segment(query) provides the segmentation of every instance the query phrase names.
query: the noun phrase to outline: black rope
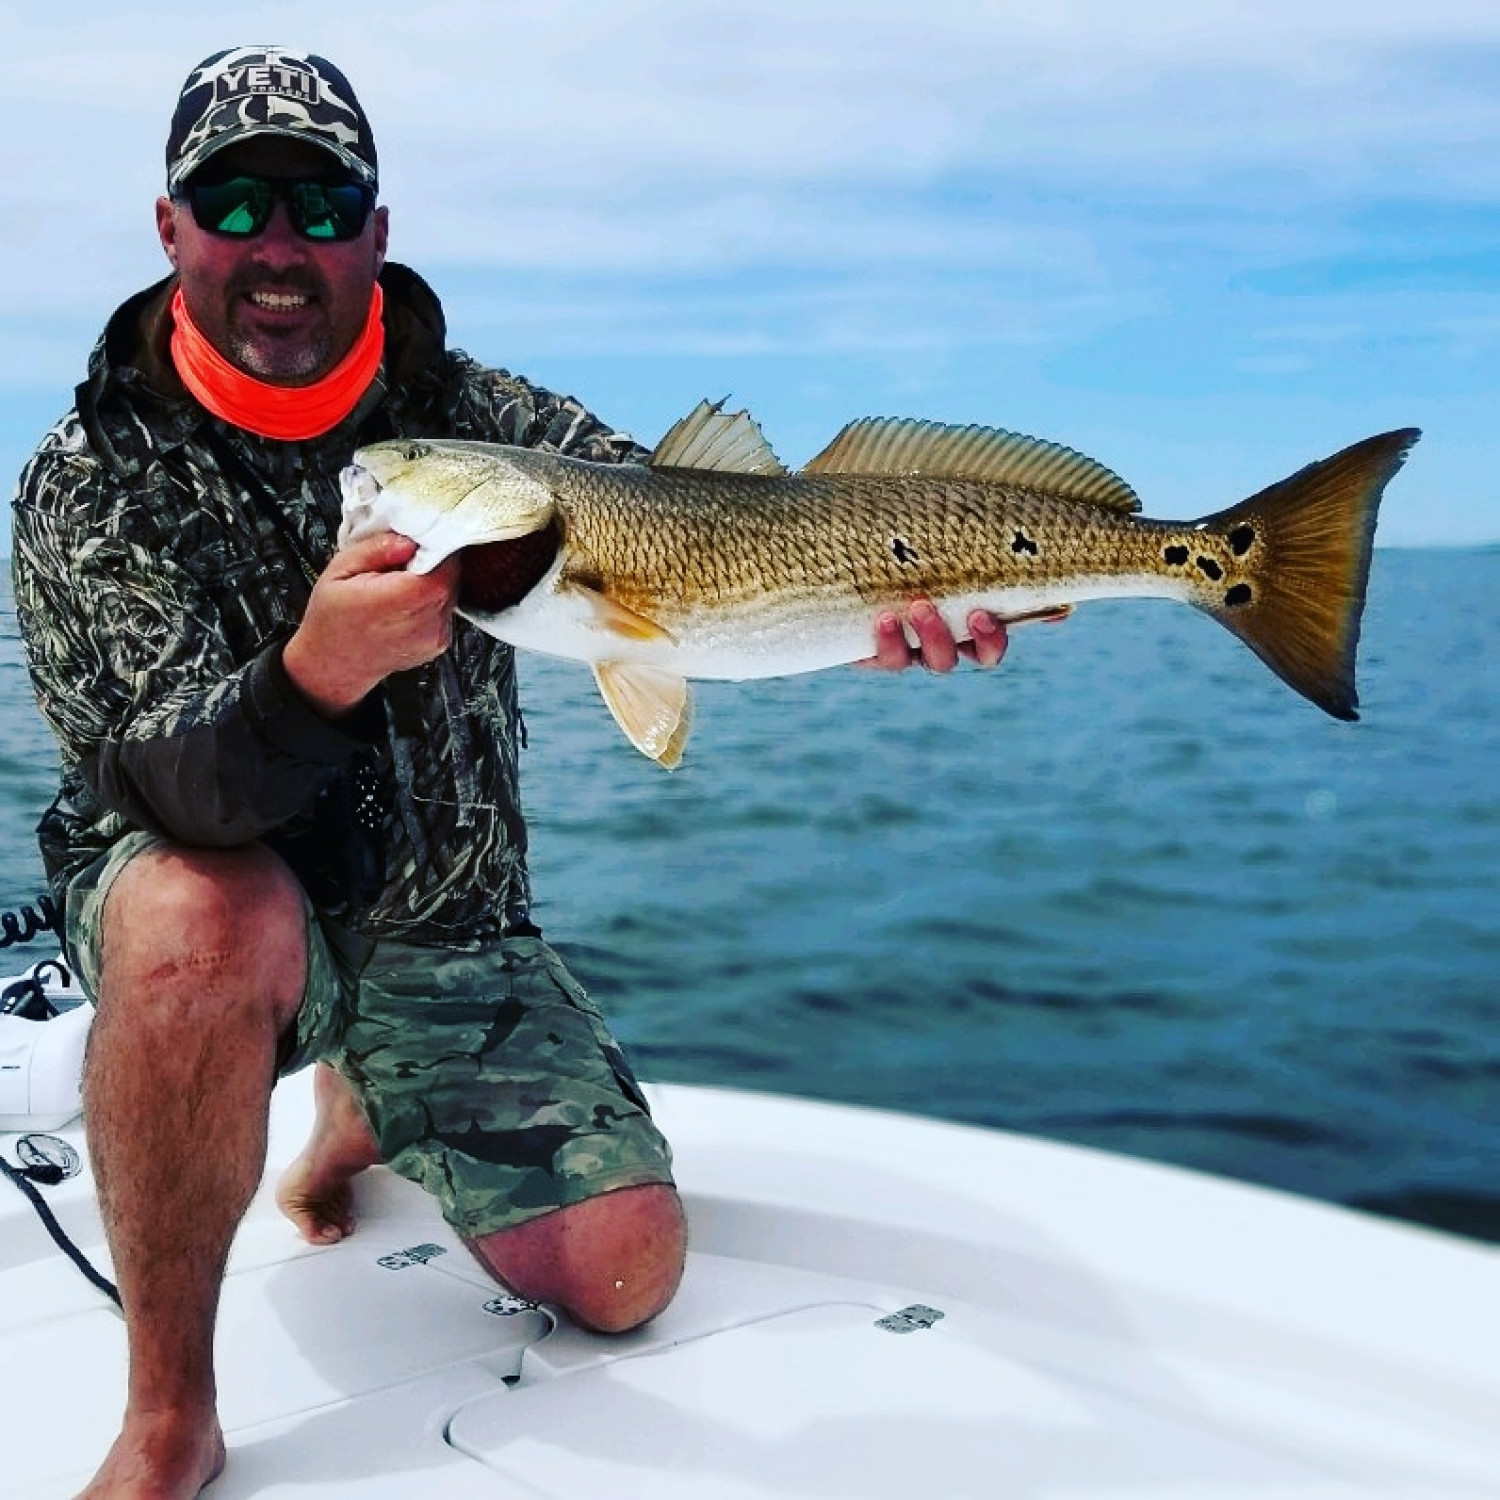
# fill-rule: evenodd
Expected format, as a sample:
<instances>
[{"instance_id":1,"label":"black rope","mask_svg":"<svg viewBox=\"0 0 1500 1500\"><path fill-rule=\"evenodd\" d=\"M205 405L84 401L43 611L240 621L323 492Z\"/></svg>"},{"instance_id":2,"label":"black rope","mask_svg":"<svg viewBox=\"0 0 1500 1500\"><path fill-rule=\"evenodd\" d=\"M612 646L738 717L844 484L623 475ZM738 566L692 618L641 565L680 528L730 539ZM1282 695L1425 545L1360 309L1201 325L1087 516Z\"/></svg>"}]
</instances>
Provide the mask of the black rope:
<instances>
[{"instance_id":1,"label":"black rope","mask_svg":"<svg viewBox=\"0 0 1500 1500\"><path fill-rule=\"evenodd\" d=\"M29 1200L55 1244L72 1260L85 1277L119 1307L122 1303L116 1286L98 1271L70 1239L35 1186L37 1182L53 1186L65 1176L62 1166L42 1159L17 1169L0 1155L0 1170ZM46 992L47 971L54 971L65 986L71 979L65 966L57 960L45 960L33 966L32 970L0 991L0 1013L40 1023L60 1013ZM20 925L14 912L0 913L0 927L4 932L0 947L36 936L40 930L56 930L56 909L46 896L39 898L44 922L28 907L22 912L30 930L21 939L14 936Z\"/></svg>"},{"instance_id":2,"label":"black rope","mask_svg":"<svg viewBox=\"0 0 1500 1500\"><path fill-rule=\"evenodd\" d=\"M56 1182L61 1176L61 1168L39 1165L18 1170L0 1155L0 1169L29 1199L54 1242L74 1263L86 1278L118 1307L122 1305L117 1287L99 1272L68 1236L31 1180L34 1175L39 1180Z\"/></svg>"},{"instance_id":3,"label":"black rope","mask_svg":"<svg viewBox=\"0 0 1500 1500\"><path fill-rule=\"evenodd\" d=\"M0 1015L17 1017L38 1022L48 1020L62 1013L47 992L47 979L50 971L65 988L72 982L67 967L60 959L39 961L29 972L0 989Z\"/></svg>"},{"instance_id":4,"label":"black rope","mask_svg":"<svg viewBox=\"0 0 1500 1500\"><path fill-rule=\"evenodd\" d=\"M29 941L44 932L60 932L59 915L55 904L48 895L39 895L35 909L29 905L23 905L19 910L0 913L0 949Z\"/></svg>"}]
</instances>

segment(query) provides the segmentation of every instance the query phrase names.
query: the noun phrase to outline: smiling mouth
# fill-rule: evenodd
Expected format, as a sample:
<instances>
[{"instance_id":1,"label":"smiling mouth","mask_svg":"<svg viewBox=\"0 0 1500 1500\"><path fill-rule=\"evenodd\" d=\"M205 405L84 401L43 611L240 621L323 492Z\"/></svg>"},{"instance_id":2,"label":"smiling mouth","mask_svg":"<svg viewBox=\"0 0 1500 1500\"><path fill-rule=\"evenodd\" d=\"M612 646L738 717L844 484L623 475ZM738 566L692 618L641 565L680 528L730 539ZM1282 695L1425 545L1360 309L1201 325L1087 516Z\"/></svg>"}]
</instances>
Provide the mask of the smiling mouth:
<instances>
[{"instance_id":1,"label":"smiling mouth","mask_svg":"<svg viewBox=\"0 0 1500 1500\"><path fill-rule=\"evenodd\" d=\"M255 307L274 312L295 312L307 307L312 299L306 294L265 291L254 291L249 294L249 300Z\"/></svg>"}]
</instances>

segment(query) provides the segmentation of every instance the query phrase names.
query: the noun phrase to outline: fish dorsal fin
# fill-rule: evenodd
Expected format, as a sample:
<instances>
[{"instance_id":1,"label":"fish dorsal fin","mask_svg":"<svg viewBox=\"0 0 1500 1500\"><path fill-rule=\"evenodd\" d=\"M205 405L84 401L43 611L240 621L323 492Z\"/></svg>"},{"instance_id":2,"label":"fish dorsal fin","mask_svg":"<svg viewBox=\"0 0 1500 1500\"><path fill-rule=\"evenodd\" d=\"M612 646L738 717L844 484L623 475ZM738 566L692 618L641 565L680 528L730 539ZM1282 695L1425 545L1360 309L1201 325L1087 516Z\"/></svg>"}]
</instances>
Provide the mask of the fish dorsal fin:
<instances>
[{"instance_id":1,"label":"fish dorsal fin","mask_svg":"<svg viewBox=\"0 0 1500 1500\"><path fill-rule=\"evenodd\" d=\"M1132 488L1104 465L1060 444L998 429L974 425L957 426L912 419L864 418L848 424L802 472L934 477L1009 483L1124 512L1138 512L1141 503Z\"/></svg>"},{"instance_id":2,"label":"fish dorsal fin","mask_svg":"<svg viewBox=\"0 0 1500 1500\"><path fill-rule=\"evenodd\" d=\"M680 468L772 476L784 475L787 471L772 451L760 428L747 411L723 413L723 400L716 403L702 402L664 435L649 460L651 468Z\"/></svg>"},{"instance_id":3,"label":"fish dorsal fin","mask_svg":"<svg viewBox=\"0 0 1500 1500\"><path fill-rule=\"evenodd\" d=\"M603 661L594 664L594 677L604 700L625 735L639 751L669 770L679 765L692 724L692 703L689 683L678 674L662 668L642 664Z\"/></svg>"}]
</instances>

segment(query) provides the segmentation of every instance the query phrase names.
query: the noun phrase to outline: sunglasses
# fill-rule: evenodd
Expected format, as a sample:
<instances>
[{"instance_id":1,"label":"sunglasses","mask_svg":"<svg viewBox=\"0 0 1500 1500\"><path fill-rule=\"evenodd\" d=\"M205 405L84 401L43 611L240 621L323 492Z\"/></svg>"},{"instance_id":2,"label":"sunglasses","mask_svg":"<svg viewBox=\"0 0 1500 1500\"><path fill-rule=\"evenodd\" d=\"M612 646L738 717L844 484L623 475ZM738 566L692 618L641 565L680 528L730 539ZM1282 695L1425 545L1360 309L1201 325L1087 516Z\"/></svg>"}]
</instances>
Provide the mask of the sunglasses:
<instances>
[{"instance_id":1,"label":"sunglasses","mask_svg":"<svg viewBox=\"0 0 1500 1500\"><path fill-rule=\"evenodd\" d=\"M293 228L301 237L316 242L340 242L355 239L363 232L376 198L372 188L356 182L309 179L270 178L241 174L222 181L185 184L178 196L189 204L196 224L208 232L232 238L252 238L265 230L278 200L286 204Z\"/></svg>"}]
</instances>

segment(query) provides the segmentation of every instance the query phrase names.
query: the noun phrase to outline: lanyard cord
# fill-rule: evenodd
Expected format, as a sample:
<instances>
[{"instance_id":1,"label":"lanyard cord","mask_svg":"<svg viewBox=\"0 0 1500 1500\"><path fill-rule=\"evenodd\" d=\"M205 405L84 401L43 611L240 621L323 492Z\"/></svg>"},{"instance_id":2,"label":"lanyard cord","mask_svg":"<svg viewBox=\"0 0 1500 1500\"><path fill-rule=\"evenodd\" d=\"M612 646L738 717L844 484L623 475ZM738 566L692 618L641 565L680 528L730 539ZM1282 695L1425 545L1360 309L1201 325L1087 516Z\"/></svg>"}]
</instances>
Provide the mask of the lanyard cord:
<instances>
[{"instance_id":1,"label":"lanyard cord","mask_svg":"<svg viewBox=\"0 0 1500 1500\"><path fill-rule=\"evenodd\" d=\"M37 1189L32 1179L49 1183L60 1180L61 1172L58 1167L36 1166L19 1170L0 1156L0 1171L28 1198L54 1242L94 1286L100 1290L119 1308L122 1304L117 1287L97 1270L66 1233Z\"/></svg>"}]
</instances>

